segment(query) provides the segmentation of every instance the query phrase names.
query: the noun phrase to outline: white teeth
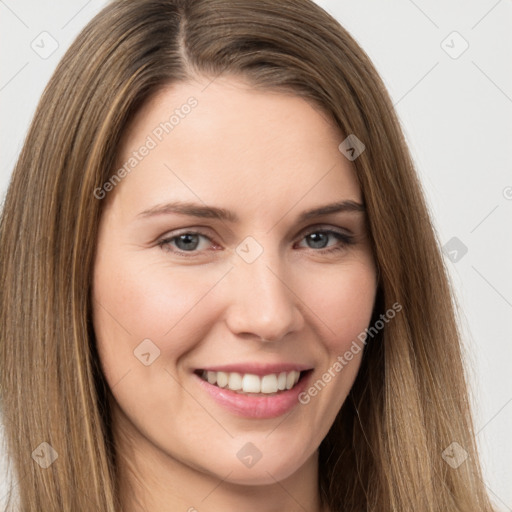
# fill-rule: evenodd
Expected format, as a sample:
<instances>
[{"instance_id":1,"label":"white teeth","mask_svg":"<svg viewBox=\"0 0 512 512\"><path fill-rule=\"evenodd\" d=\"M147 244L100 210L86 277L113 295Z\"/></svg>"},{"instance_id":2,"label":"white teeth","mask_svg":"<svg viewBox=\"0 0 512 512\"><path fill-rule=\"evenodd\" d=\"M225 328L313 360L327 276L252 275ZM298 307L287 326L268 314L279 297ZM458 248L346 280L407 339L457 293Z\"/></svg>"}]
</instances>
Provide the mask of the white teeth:
<instances>
[{"instance_id":1,"label":"white teeth","mask_svg":"<svg viewBox=\"0 0 512 512\"><path fill-rule=\"evenodd\" d=\"M286 372L281 372L278 377L277 381L278 389L280 390L284 390L286 387Z\"/></svg>"},{"instance_id":2,"label":"white teeth","mask_svg":"<svg viewBox=\"0 0 512 512\"><path fill-rule=\"evenodd\" d=\"M217 372L217 386L221 387L222 388L226 387L228 384L228 374L224 372Z\"/></svg>"},{"instance_id":3,"label":"white teeth","mask_svg":"<svg viewBox=\"0 0 512 512\"><path fill-rule=\"evenodd\" d=\"M287 374L286 383L286 389L288 390L292 388L294 384L295 378L294 372L291 372Z\"/></svg>"},{"instance_id":4,"label":"white teeth","mask_svg":"<svg viewBox=\"0 0 512 512\"><path fill-rule=\"evenodd\" d=\"M228 373L226 372L202 371L202 378L210 383L219 387L241 392L246 393L253 393L274 394L280 391L291 389L298 381L300 377L300 371L282 372L278 374L269 374L261 377L253 374L241 374L236 372Z\"/></svg>"},{"instance_id":5,"label":"white teeth","mask_svg":"<svg viewBox=\"0 0 512 512\"><path fill-rule=\"evenodd\" d=\"M257 375L249 374L244 374L242 382L242 390L247 393L260 393L261 389L261 379Z\"/></svg>"},{"instance_id":6,"label":"white teeth","mask_svg":"<svg viewBox=\"0 0 512 512\"><path fill-rule=\"evenodd\" d=\"M243 386L242 382L242 375L238 373L230 373L229 376L228 384L228 388L235 391L240 390L241 390Z\"/></svg>"},{"instance_id":7,"label":"white teeth","mask_svg":"<svg viewBox=\"0 0 512 512\"><path fill-rule=\"evenodd\" d=\"M276 375L272 374L270 375L265 375L261 380L261 392L264 393L276 393L278 390L277 383L277 379Z\"/></svg>"}]
</instances>

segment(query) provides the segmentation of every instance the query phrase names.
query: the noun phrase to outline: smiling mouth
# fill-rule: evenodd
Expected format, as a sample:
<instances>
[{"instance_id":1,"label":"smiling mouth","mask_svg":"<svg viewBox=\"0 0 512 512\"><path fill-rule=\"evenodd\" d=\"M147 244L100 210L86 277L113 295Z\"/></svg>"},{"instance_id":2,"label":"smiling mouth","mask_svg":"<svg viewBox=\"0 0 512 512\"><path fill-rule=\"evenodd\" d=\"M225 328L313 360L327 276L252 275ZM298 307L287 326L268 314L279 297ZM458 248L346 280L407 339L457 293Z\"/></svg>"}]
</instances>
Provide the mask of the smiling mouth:
<instances>
[{"instance_id":1,"label":"smiling mouth","mask_svg":"<svg viewBox=\"0 0 512 512\"><path fill-rule=\"evenodd\" d=\"M194 373L211 385L244 395L263 396L274 396L286 391L292 389L309 374L312 370L299 371L295 370L259 376L254 374L248 373L213 371L209 371L198 369Z\"/></svg>"}]
</instances>

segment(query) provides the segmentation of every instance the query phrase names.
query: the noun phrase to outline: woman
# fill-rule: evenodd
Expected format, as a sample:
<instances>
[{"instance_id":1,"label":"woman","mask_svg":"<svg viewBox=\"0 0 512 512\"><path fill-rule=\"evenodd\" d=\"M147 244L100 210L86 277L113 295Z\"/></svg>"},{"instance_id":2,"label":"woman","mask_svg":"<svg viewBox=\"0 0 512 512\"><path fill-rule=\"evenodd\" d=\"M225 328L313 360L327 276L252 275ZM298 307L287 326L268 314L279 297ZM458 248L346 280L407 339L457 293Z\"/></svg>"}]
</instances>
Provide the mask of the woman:
<instances>
[{"instance_id":1,"label":"woman","mask_svg":"<svg viewBox=\"0 0 512 512\"><path fill-rule=\"evenodd\" d=\"M91 21L65 55L43 95L10 185L1 220L1 386L9 454L17 474L20 510L126 511L225 510L397 511L492 510L482 482L473 436L457 330L446 274L414 168L387 93L368 57L336 21L310 1L139 0L113 2Z\"/></svg>"}]
</instances>

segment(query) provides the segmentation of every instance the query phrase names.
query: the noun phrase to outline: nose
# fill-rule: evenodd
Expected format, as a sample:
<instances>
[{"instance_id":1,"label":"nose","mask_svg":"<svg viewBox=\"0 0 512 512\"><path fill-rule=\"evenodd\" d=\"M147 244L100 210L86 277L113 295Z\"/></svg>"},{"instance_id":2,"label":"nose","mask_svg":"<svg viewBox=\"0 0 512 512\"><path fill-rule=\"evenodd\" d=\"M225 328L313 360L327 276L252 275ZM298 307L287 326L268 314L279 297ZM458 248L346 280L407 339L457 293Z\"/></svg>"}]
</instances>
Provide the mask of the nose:
<instances>
[{"instance_id":1,"label":"nose","mask_svg":"<svg viewBox=\"0 0 512 512\"><path fill-rule=\"evenodd\" d=\"M226 323L233 334L246 338L251 337L261 341L272 342L281 340L288 334L299 331L304 323L301 305L303 300L294 291L293 281L288 273L283 270L283 266L278 259L269 255L269 251L264 251L262 255L255 261L251 263L240 261L236 268L230 274L227 288L229 295L229 304L226 316Z\"/></svg>"}]
</instances>

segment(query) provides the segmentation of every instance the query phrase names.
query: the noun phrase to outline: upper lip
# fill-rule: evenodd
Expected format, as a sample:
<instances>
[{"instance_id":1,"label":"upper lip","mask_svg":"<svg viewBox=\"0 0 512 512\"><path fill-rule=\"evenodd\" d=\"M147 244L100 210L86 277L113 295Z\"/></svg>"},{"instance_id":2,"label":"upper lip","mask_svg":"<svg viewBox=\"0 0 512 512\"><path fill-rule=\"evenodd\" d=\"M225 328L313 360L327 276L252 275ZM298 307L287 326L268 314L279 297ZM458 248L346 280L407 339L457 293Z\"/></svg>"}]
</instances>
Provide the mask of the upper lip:
<instances>
[{"instance_id":1,"label":"upper lip","mask_svg":"<svg viewBox=\"0 0 512 512\"><path fill-rule=\"evenodd\" d=\"M246 362L248 363L243 363L209 366L201 367L200 370L231 373L250 374L261 376L271 374L277 374L283 372L289 372L294 370L299 372L309 370L313 368L311 365L294 363L279 363L267 364L252 362Z\"/></svg>"}]
</instances>

